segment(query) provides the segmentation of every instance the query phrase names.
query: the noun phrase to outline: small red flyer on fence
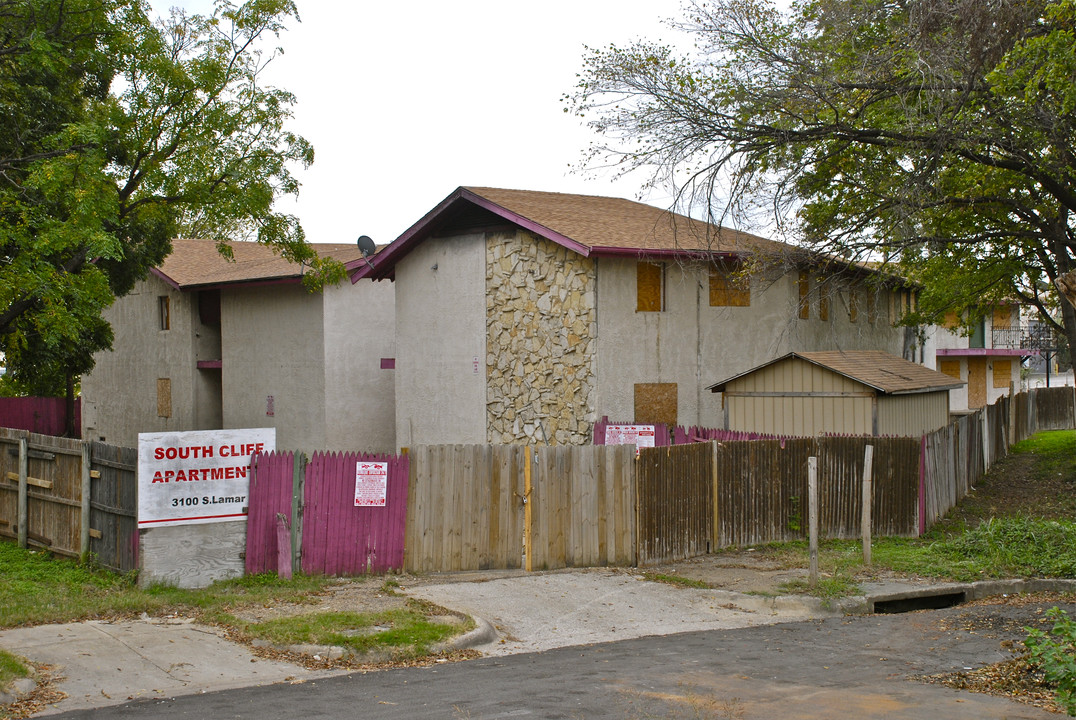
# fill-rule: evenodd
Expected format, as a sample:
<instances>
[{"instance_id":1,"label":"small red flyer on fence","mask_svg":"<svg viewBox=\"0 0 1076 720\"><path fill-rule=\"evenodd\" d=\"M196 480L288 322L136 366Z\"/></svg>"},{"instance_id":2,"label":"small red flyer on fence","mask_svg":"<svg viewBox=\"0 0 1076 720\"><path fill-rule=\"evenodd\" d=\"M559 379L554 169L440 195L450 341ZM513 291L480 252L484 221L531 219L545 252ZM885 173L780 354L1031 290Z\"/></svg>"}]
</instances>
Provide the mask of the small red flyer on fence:
<instances>
[{"instance_id":1,"label":"small red flyer on fence","mask_svg":"<svg viewBox=\"0 0 1076 720\"><path fill-rule=\"evenodd\" d=\"M371 462L357 461L356 466L356 477L354 506L359 507L386 507L388 462Z\"/></svg>"}]
</instances>

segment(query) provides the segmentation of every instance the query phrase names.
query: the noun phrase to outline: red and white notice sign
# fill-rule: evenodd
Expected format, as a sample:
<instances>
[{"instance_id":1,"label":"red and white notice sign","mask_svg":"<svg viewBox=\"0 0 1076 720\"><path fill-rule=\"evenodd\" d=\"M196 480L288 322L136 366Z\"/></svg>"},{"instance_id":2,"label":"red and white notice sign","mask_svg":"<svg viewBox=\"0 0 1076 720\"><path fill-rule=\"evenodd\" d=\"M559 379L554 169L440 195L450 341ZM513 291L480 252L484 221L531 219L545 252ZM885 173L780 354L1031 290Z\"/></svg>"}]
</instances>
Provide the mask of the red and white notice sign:
<instances>
[{"instance_id":1,"label":"red and white notice sign","mask_svg":"<svg viewBox=\"0 0 1076 720\"><path fill-rule=\"evenodd\" d=\"M614 445L631 444L637 447L655 447L655 425L607 425L605 432L605 445Z\"/></svg>"},{"instance_id":2,"label":"red and white notice sign","mask_svg":"<svg viewBox=\"0 0 1076 720\"><path fill-rule=\"evenodd\" d=\"M386 507L388 463L384 462L371 462L357 461L356 466L356 477L354 506L359 507Z\"/></svg>"}]
</instances>

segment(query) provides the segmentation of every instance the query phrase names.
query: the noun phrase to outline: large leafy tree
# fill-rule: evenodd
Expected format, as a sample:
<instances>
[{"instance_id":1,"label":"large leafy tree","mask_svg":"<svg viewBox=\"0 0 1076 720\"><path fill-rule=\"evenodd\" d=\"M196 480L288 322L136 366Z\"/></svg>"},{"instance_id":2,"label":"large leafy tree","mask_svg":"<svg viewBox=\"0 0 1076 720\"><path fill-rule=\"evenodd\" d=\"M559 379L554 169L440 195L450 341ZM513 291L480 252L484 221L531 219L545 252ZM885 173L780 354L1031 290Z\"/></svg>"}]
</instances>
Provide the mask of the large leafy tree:
<instances>
[{"instance_id":1,"label":"large leafy tree","mask_svg":"<svg viewBox=\"0 0 1076 720\"><path fill-rule=\"evenodd\" d=\"M655 181L672 182L684 203L706 206L715 221L770 218L828 256L853 261L892 262L923 285L919 312L907 321L937 320L948 310L966 311L972 320L993 302L1016 297L1038 308L1043 318L1076 341L1076 314L1071 303L1059 301L1055 283L1074 270L1076 191L1076 0L804 0L783 13L764 0L699 0L688 5L678 26L695 37L693 53L647 42L591 51L566 109L587 118L604 139L592 147L590 161L653 170Z\"/></svg>"},{"instance_id":2,"label":"large leafy tree","mask_svg":"<svg viewBox=\"0 0 1076 720\"><path fill-rule=\"evenodd\" d=\"M312 282L338 279L340 265L317 260L295 218L273 210L275 198L299 190L293 169L313 162L311 145L285 128L295 99L290 93L263 84L263 69L279 50L271 45L296 10L292 0L250 0L239 6L219 0L212 16L188 15L178 10L162 21L151 18L144 0L0 0L0 104L5 121L0 127L0 347L11 385L41 391L70 384L70 377L91 370L93 352L110 346L112 335L100 312L169 254L174 235L216 239L226 255L225 240L254 240L269 244L287 258L310 265Z\"/></svg>"}]
</instances>

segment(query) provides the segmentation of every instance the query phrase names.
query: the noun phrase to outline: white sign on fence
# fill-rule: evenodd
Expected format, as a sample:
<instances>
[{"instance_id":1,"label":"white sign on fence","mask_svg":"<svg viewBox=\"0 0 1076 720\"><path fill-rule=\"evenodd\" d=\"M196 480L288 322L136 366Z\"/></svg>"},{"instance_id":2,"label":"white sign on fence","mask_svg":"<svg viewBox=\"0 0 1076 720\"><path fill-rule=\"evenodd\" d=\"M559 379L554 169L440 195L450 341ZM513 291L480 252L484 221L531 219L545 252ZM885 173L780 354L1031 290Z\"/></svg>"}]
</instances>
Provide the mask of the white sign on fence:
<instances>
[{"instance_id":1,"label":"white sign on fence","mask_svg":"<svg viewBox=\"0 0 1076 720\"><path fill-rule=\"evenodd\" d=\"M637 448L655 446L655 425L607 425L605 432L605 445L612 445L633 444Z\"/></svg>"},{"instance_id":2,"label":"white sign on fence","mask_svg":"<svg viewBox=\"0 0 1076 720\"><path fill-rule=\"evenodd\" d=\"M369 462L357 461L356 466L356 477L354 506L359 507L386 507L388 463L384 462Z\"/></svg>"},{"instance_id":3,"label":"white sign on fence","mask_svg":"<svg viewBox=\"0 0 1076 720\"><path fill-rule=\"evenodd\" d=\"M248 475L252 454L275 451L275 428L261 428L182 432L140 433L138 437L138 528L244 520L247 514L249 481Z\"/></svg>"}]
</instances>

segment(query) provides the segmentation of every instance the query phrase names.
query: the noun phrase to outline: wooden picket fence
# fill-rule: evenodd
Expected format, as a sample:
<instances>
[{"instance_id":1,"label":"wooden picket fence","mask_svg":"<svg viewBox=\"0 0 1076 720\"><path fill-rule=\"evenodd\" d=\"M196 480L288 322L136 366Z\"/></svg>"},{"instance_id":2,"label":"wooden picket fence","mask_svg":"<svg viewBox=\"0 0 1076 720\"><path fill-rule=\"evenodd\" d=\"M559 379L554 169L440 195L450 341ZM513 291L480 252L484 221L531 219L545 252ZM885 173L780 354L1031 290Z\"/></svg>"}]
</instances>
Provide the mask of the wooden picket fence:
<instances>
[{"instance_id":1,"label":"wooden picket fence","mask_svg":"<svg viewBox=\"0 0 1076 720\"><path fill-rule=\"evenodd\" d=\"M92 557L101 565L124 573L138 567L137 499L135 474L137 458L135 449L0 428L0 536L16 540L21 546L43 548L57 554L72 557Z\"/></svg>"},{"instance_id":2,"label":"wooden picket fence","mask_svg":"<svg viewBox=\"0 0 1076 720\"><path fill-rule=\"evenodd\" d=\"M355 463L369 457L353 453L316 453L308 464L302 456L284 452L259 457L253 467L246 545L247 572L297 570L344 575L400 569L416 572L519 568L531 570L609 565L649 565L703 554L716 548L805 538L807 457L818 457L820 534L824 537L859 538L865 447L873 446L872 511L874 535L918 535L943 516L1013 444L1041 430L1076 428L1076 405L1072 388L1051 388L1008 396L935 432L916 438L828 437L740 441L727 439L642 449L626 446L523 447L519 446L416 446L405 458L391 458L387 508L354 508ZM0 429L0 535L68 556L93 555L102 564L125 572L138 566L136 450Z\"/></svg>"}]
</instances>

